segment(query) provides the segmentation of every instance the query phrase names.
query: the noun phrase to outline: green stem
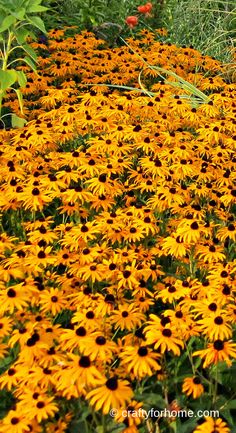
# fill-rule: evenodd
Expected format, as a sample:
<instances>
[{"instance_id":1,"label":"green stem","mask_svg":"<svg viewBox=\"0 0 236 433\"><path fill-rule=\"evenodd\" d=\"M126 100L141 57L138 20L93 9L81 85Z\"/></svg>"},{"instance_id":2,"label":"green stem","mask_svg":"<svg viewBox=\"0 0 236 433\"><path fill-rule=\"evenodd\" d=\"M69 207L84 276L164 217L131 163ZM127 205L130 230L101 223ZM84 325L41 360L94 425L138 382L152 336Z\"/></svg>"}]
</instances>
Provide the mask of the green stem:
<instances>
[{"instance_id":1,"label":"green stem","mask_svg":"<svg viewBox=\"0 0 236 433\"><path fill-rule=\"evenodd\" d=\"M112 340L114 340L116 336L120 329L120 327L118 327L114 334L112 338Z\"/></svg>"},{"instance_id":2,"label":"green stem","mask_svg":"<svg viewBox=\"0 0 236 433\"><path fill-rule=\"evenodd\" d=\"M189 267L190 275L193 279L195 276L195 268L194 251L194 247L191 247L191 250L189 256Z\"/></svg>"},{"instance_id":3,"label":"green stem","mask_svg":"<svg viewBox=\"0 0 236 433\"><path fill-rule=\"evenodd\" d=\"M195 365L194 365L191 352L190 351L187 342L185 345L187 356L188 354L188 358L190 362L192 369L193 375L197 374L196 373Z\"/></svg>"},{"instance_id":4,"label":"green stem","mask_svg":"<svg viewBox=\"0 0 236 433\"><path fill-rule=\"evenodd\" d=\"M102 415L102 423L103 431L102 429L103 433L105 433L107 432L106 426L106 422L105 415Z\"/></svg>"},{"instance_id":5,"label":"green stem","mask_svg":"<svg viewBox=\"0 0 236 433\"><path fill-rule=\"evenodd\" d=\"M214 381L213 390L213 398L212 396L213 407L215 407L216 402L217 398L218 388L218 366L216 365L215 377Z\"/></svg>"},{"instance_id":6,"label":"green stem","mask_svg":"<svg viewBox=\"0 0 236 433\"><path fill-rule=\"evenodd\" d=\"M11 49L11 45L14 38L14 33L9 31L7 45L4 50L4 55L2 61L2 71L6 71L7 69L8 64L8 60ZM0 116L1 118L2 108L2 103L5 93L1 88L0 91Z\"/></svg>"}]
</instances>

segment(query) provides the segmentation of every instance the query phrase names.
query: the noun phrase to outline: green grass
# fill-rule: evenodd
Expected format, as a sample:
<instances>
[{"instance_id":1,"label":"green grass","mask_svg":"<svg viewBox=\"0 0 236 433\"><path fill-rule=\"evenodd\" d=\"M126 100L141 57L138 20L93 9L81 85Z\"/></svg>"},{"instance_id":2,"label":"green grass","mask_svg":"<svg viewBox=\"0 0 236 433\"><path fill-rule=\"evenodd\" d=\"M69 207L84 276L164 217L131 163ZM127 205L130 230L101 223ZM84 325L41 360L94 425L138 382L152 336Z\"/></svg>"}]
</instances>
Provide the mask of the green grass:
<instances>
[{"instance_id":1,"label":"green grass","mask_svg":"<svg viewBox=\"0 0 236 433\"><path fill-rule=\"evenodd\" d=\"M232 49L235 48L236 34L236 5L234 0L153 0L152 17L146 18L140 15L140 24L132 31L138 31L143 27L155 29L156 28L165 27L168 31L167 41L182 46L192 46L200 51L205 55L212 56L226 63L232 63ZM137 6L145 4L146 0L50 0L45 0L44 4L50 8L45 18L47 28L62 27L66 25L76 25L81 29L87 29L96 33L98 37L106 39L112 44L116 44L118 35L125 37L130 35L130 30L125 23L125 18L129 15L138 15L137 10Z\"/></svg>"},{"instance_id":2,"label":"green grass","mask_svg":"<svg viewBox=\"0 0 236 433\"><path fill-rule=\"evenodd\" d=\"M167 0L164 10L164 15L163 20L169 31L169 37L170 41L179 45L193 46L204 54L214 57L224 62L230 62L232 58L232 48L235 47L236 37L236 5L234 1L220 0L195 0L194 2L191 0Z\"/></svg>"}]
</instances>

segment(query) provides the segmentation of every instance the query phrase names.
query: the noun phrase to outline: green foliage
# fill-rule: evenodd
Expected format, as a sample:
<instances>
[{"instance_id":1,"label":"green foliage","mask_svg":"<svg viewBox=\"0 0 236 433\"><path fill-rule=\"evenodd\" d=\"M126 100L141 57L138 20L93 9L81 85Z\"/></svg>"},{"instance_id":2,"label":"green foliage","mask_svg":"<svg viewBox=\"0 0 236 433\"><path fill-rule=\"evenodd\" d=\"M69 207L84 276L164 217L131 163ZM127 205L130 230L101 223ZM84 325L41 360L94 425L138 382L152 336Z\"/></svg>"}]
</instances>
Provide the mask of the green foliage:
<instances>
[{"instance_id":1,"label":"green foliage","mask_svg":"<svg viewBox=\"0 0 236 433\"><path fill-rule=\"evenodd\" d=\"M168 30L170 41L178 45L184 45L188 46L192 45L199 50L205 55L213 56L222 61L228 62L231 61L231 52L233 47L235 47L236 35L236 6L234 1L222 0L191 0L167 0L163 12L163 24Z\"/></svg>"},{"instance_id":2,"label":"green foliage","mask_svg":"<svg viewBox=\"0 0 236 433\"><path fill-rule=\"evenodd\" d=\"M235 3L231 0L197 0L194 2L191 0L158 0L152 2L153 6L151 16L147 18L141 14L138 14L137 7L146 3L141 0L119 0L44 0L49 9L46 19L46 28L62 27L66 25L75 25L82 29L86 29L94 31L97 36L112 43L117 42L117 35L122 34L123 38L130 34L130 29L125 23L126 16L135 15L139 17L139 24L132 31L140 30L141 27L153 29L164 27L168 30L168 37L167 41L179 45L193 46L204 54L216 57L220 60L227 62L232 62L232 48L235 47L236 27L236 8Z\"/></svg>"},{"instance_id":3,"label":"green foliage","mask_svg":"<svg viewBox=\"0 0 236 433\"><path fill-rule=\"evenodd\" d=\"M126 16L135 15L139 16L139 24L136 29L139 30L147 25L149 27L156 28L160 26L161 22L160 18L163 5L162 1L153 2L153 7L151 16L146 18L138 13L137 7L146 2L139 0L130 0L129 2L125 0L75 0L46 0L45 4L47 4L49 11L47 15L45 23L47 28L62 27L69 24L78 26L81 29L87 29L93 31L99 37L112 43L116 41L116 37L122 32L123 37L130 35L130 29L125 23Z\"/></svg>"},{"instance_id":4,"label":"green foliage","mask_svg":"<svg viewBox=\"0 0 236 433\"><path fill-rule=\"evenodd\" d=\"M36 72L37 55L27 42L28 37L35 38L35 29L46 34L46 30L42 20L37 14L46 11L46 7L41 5L42 0L0 0L0 53L1 57L0 62L0 116L2 115L2 102L7 90L14 90L17 94L20 110L23 115L23 100L21 90L26 84L27 80L26 76L23 71L18 70L18 66L23 63L27 64L31 68ZM12 126L20 127L24 125L24 120L15 115L12 118ZM2 116L1 121L3 123Z\"/></svg>"},{"instance_id":5,"label":"green foliage","mask_svg":"<svg viewBox=\"0 0 236 433\"><path fill-rule=\"evenodd\" d=\"M1 390L0 393L0 419L3 419L12 406L14 402L14 398L11 392L6 390Z\"/></svg>"}]
</instances>

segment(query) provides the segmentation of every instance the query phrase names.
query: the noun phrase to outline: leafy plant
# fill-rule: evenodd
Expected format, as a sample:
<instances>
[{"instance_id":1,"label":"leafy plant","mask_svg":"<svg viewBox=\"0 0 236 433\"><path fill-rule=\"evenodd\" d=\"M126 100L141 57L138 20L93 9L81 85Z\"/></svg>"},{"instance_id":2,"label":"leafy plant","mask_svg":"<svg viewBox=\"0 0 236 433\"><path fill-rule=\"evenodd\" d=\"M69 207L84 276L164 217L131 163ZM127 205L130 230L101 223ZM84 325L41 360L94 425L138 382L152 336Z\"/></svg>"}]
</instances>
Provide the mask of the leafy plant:
<instances>
[{"instance_id":1,"label":"leafy plant","mask_svg":"<svg viewBox=\"0 0 236 433\"><path fill-rule=\"evenodd\" d=\"M20 89L26 85L27 79L25 74L22 70L18 70L19 64L25 63L35 71L36 67L37 57L35 52L27 42L29 36L34 38L35 34L32 30L32 28L39 30L44 33L47 33L42 19L37 14L46 11L46 7L41 5L42 0L0 0L0 53L1 57L0 76L0 116L2 121L2 103L7 90L13 90L16 92L21 112L23 115L23 101L22 94ZM12 117L12 126L22 126L25 121L14 114Z\"/></svg>"},{"instance_id":2,"label":"leafy plant","mask_svg":"<svg viewBox=\"0 0 236 433\"><path fill-rule=\"evenodd\" d=\"M87 29L94 32L99 37L107 40L111 42L116 41L116 35L120 33L121 28L124 37L130 35L130 30L125 21L128 15L140 15L140 24L138 27L139 31L141 27L146 26L145 19L142 21L143 15L138 13L138 6L144 3L140 0L131 0L128 2L125 0L116 1L118 0L66 0L46 0L46 3L49 9L45 22L47 28L62 27L69 24L78 26L81 29ZM148 25L152 28L158 28L161 24L161 11L163 7L163 1L159 1L154 3L153 1L152 12L148 20Z\"/></svg>"},{"instance_id":3,"label":"leafy plant","mask_svg":"<svg viewBox=\"0 0 236 433\"><path fill-rule=\"evenodd\" d=\"M232 57L232 50L235 45L236 37L235 29L236 11L235 2L228 0L197 0L193 2L190 0L166 0L163 17L163 25L168 29L169 41L179 45L184 45L188 46L193 45L196 49L200 50L203 54L213 56L222 61L231 61Z\"/></svg>"}]
</instances>

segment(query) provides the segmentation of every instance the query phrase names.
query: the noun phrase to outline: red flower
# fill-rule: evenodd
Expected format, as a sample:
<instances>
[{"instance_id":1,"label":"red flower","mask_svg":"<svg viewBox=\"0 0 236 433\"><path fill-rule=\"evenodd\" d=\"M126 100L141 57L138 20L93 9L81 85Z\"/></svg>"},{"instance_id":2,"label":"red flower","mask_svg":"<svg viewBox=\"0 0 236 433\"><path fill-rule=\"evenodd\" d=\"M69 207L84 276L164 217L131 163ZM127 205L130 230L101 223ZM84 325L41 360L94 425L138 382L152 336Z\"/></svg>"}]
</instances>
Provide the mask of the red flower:
<instances>
[{"instance_id":1,"label":"red flower","mask_svg":"<svg viewBox=\"0 0 236 433\"><path fill-rule=\"evenodd\" d=\"M152 3L149 2L144 5L140 6L137 8L139 12L145 14L145 15L149 15L149 14L152 9Z\"/></svg>"},{"instance_id":2,"label":"red flower","mask_svg":"<svg viewBox=\"0 0 236 433\"><path fill-rule=\"evenodd\" d=\"M135 16L128 16L126 19L126 24L131 28L135 27L138 23L138 18Z\"/></svg>"}]
</instances>

